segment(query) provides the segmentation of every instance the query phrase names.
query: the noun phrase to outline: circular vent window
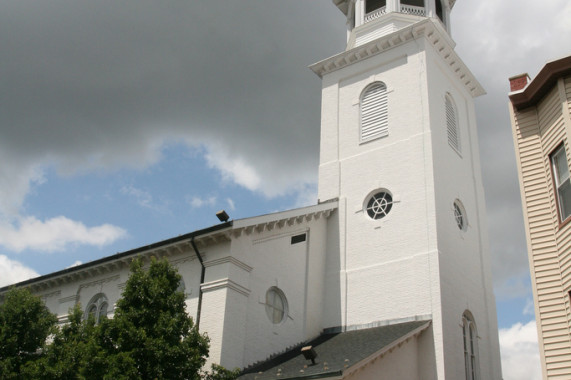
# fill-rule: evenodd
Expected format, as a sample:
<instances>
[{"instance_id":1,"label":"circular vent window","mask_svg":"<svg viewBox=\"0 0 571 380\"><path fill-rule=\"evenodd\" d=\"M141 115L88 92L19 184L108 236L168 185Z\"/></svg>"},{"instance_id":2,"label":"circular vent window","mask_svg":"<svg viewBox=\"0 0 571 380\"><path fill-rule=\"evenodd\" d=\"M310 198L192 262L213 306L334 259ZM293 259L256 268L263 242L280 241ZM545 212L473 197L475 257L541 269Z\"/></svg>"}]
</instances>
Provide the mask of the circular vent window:
<instances>
[{"instance_id":1,"label":"circular vent window","mask_svg":"<svg viewBox=\"0 0 571 380\"><path fill-rule=\"evenodd\" d=\"M460 230L465 231L467 227L467 223L466 214L465 210L462 204L459 200L455 200L453 204L453 208L454 216L457 226Z\"/></svg>"},{"instance_id":2,"label":"circular vent window","mask_svg":"<svg viewBox=\"0 0 571 380\"><path fill-rule=\"evenodd\" d=\"M376 220L385 217L389 213L391 209L393 204L393 200L391 194L385 191L380 191L371 196L367 203L365 208L367 213L371 218Z\"/></svg>"},{"instance_id":3,"label":"circular vent window","mask_svg":"<svg viewBox=\"0 0 571 380\"><path fill-rule=\"evenodd\" d=\"M266 313L270 321L274 324L279 324L283 322L287 316L287 301L285 295L279 288L275 287L271 287L266 293L266 300L265 305Z\"/></svg>"}]
</instances>

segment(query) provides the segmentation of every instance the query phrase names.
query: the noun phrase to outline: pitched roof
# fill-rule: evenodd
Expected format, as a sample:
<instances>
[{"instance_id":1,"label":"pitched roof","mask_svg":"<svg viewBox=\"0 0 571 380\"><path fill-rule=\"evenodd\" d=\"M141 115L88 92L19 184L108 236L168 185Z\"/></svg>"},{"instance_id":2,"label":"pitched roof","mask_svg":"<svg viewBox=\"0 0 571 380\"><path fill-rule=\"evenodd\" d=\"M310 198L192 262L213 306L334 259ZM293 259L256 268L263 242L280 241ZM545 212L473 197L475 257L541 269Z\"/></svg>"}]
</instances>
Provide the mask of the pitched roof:
<instances>
[{"instance_id":1,"label":"pitched roof","mask_svg":"<svg viewBox=\"0 0 571 380\"><path fill-rule=\"evenodd\" d=\"M196 239L198 244L207 245L212 242L229 239L230 234L237 236L243 232L248 233L254 231L273 230L305 221L329 216L331 212L337 209L338 204L336 200L330 200L319 204L263 215L224 222L219 224L148 245L107 256L76 266L57 271L6 286L0 288L0 295L13 287L34 286L38 287L42 286L49 287L74 280L80 275L88 274L96 268L102 268L103 271L114 270L115 262L122 261L127 264L135 257L146 255L154 255L158 251L164 251L171 248L179 250L184 246L188 246L190 240Z\"/></svg>"},{"instance_id":2,"label":"pitched roof","mask_svg":"<svg viewBox=\"0 0 571 380\"><path fill-rule=\"evenodd\" d=\"M403 343L408 339L423 332L430 325L430 321L415 321L409 322L337 333L325 333L313 340L296 347L285 353L244 370L238 380L301 379L311 379L341 376L346 372L365 364L368 360L382 355L399 344ZM302 346L312 346L317 353L316 363L314 365L301 354Z\"/></svg>"},{"instance_id":3,"label":"pitched roof","mask_svg":"<svg viewBox=\"0 0 571 380\"><path fill-rule=\"evenodd\" d=\"M567 56L547 63L536 76L524 89L510 93L509 97L513 105L518 111L535 105L556 85L558 78L559 78L571 75L571 56Z\"/></svg>"}]
</instances>

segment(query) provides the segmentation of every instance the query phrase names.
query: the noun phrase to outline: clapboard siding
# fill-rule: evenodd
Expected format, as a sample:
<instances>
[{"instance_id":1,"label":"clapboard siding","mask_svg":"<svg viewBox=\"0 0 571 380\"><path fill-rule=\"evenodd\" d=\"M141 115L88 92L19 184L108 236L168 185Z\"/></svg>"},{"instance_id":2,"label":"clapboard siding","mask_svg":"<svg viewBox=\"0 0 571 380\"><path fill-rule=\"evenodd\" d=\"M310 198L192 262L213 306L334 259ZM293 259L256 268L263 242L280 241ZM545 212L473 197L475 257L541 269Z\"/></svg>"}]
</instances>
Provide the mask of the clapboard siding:
<instances>
[{"instance_id":1,"label":"clapboard siding","mask_svg":"<svg viewBox=\"0 0 571 380\"><path fill-rule=\"evenodd\" d=\"M571 316L571 306L566 292L571 289L571 222L561 227L557 210L557 195L554 189L549 156L560 144L564 142L568 161L571 153L567 137L566 125L569 119L571 91L571 77L568 77L550 90L536 106L520 111L513 110L512 125L516 154L520 171L520 184L522 188L522 199L529 237L530 261L533 266L533 282L537 292L537 321L541 334L540 342L545 355L545 370L548 378L571 378L571 338L570 334Z\"/></svg>"}]
</instances>

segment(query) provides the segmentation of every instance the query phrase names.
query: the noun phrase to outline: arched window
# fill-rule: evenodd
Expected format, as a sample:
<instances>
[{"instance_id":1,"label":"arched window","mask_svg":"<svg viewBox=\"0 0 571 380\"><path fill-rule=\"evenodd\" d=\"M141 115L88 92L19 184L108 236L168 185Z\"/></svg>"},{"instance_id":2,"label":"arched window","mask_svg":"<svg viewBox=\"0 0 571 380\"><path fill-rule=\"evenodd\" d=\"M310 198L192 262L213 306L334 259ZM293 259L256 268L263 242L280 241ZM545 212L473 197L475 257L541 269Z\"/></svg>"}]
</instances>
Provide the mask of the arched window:
<instances>
[{"instance_id":1,"label":"arched window","mask_svg":"<svg viewBox=\"0 0 571 380\"><path fill-rule=\"evenodd\" d=\"M477 331L473 316L469 311L465 311L462 318L463 324L463 338L464 352L465 368L466 380L479 380L479 361L478 354Z\"/></svg>"},{"instance_id":2,"label":"arched window","mask_svg":"<svg viewBox=\"0 0 571 380\"><path fill-rule=\"evenodd\" d=\"M449 145L454 148L457 152L461 153L461 146L460 137L457 119L457 113L456 108L450 94L446 94L445 99L445 106L446 120L448 140Z\"/></svg>"},{"instance_id":3,"label":"arched window","mask_svg":"<svg viewBox=\"0 0 571 380\"><path fill-rule=\"evenodd\" d=\"M365 12L368 13L372 12L376 10L386 6L386 0L366 0L365 3Z\"/></svg>"},{"instance_id":4,"label":"arched window","mask_svg":"<svg viewBox=\"0 0 571 380\"><path fill-rule=\"evenodd\" d=\"M388 105L387 86L382 82L374 82L365 88L361 96L360 108L361 126L361 134L360 138L362 142L371 140L388 135Z\"/></svg>"},{"instance_id":5,"label":"arched window","mask_svg":"<svg viewBox=\"0 0 571 380\"><path fill-rule=\"evenodd\" d=\"M107 316L108 304L109 304L106 296L102 293L99 293L92 297L86 308L85 316L86 320L92 316L96 322L94 323L99 323L102 318Z\"/></svg>"}]
</instances>

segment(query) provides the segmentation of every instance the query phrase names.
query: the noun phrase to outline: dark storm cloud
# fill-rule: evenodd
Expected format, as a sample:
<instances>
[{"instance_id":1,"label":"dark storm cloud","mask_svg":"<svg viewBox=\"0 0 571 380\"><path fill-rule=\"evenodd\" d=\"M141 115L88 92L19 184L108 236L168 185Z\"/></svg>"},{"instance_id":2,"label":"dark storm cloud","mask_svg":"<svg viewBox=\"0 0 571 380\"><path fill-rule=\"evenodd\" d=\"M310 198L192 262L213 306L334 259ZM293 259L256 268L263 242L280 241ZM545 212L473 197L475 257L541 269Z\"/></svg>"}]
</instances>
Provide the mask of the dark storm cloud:
<instances>
[{"instance_id":1,"label":"dark storm cloud","mask_svg":"<svg viewBox=\"0 0 571 380\"><path fill-rule=\"evenodd\" d=\"M529 275L529 269L519 185L508 106L509 77L526 72L534 77L547 61L570 54L568 37L570 32L571 3L566 0L526 1L513 0L497 1L488 0L482 1L463 0L458 2L454 9L453 37L459 43L456 49L487 91L487 95L476 100L476 106L483 180L485 186L494 279L499 297L520 296L527 292L525 277ZM521 9L515 15L513 9Z\"/></svg>"},{"instance_id":2,"label":"dark storm cloud","mask_svg":"<svg viewBox=\"0 0 571 380\"><path fill-rule=\"evenodd\" d=\"M123 165L144 166L156 159L158 146L164 138L184 138L192 142L217 141L225 145L230 155L245 151L248 162L263 162L270 166L286 161L285 172L297 165L303 171L315 172L319 131L319 79L306 68L309 64L338 52L344 46L343 17L327 0L317 1L292 0L190 1L34 1L1 1L0 24L0 47L3 59L0 68L1 111L0 115L1 149L12 164L29 166L49 159L62 172Z\"/></svg>"},{"instance_id":3,"label":"dark storm cloud","mask_svg":"<svg viewBox=\"0 0 571 380\"><path fill-rule=\"evenodd\" d=\"M162 142L175 139L192 144L209 144L225 156L217 163L219 169L227 162L238 162L234 169L245 171L245 182L256 183L265 194L277 194L276 187L288 188L289 183L315 182L318 159L320 104L320 80L306 67L345 48L345 19L329 0L150 1L70 0L0 0L0 213L17 213L32 181L42 181L41 167L52 164L61 174L100 168L143 167L159 159ZM547 60L568 54L569 19L571 8L566 0L524 1L458 0L452 14L452 36L458 44L457 51L489 93L477 102L482 169L487 198L494 271L497 285L528 272L515 161L507 108L508 77L526 71L534 75ZM514 18L514 8L522 11Z\"/></svg>"}]
</instances>

